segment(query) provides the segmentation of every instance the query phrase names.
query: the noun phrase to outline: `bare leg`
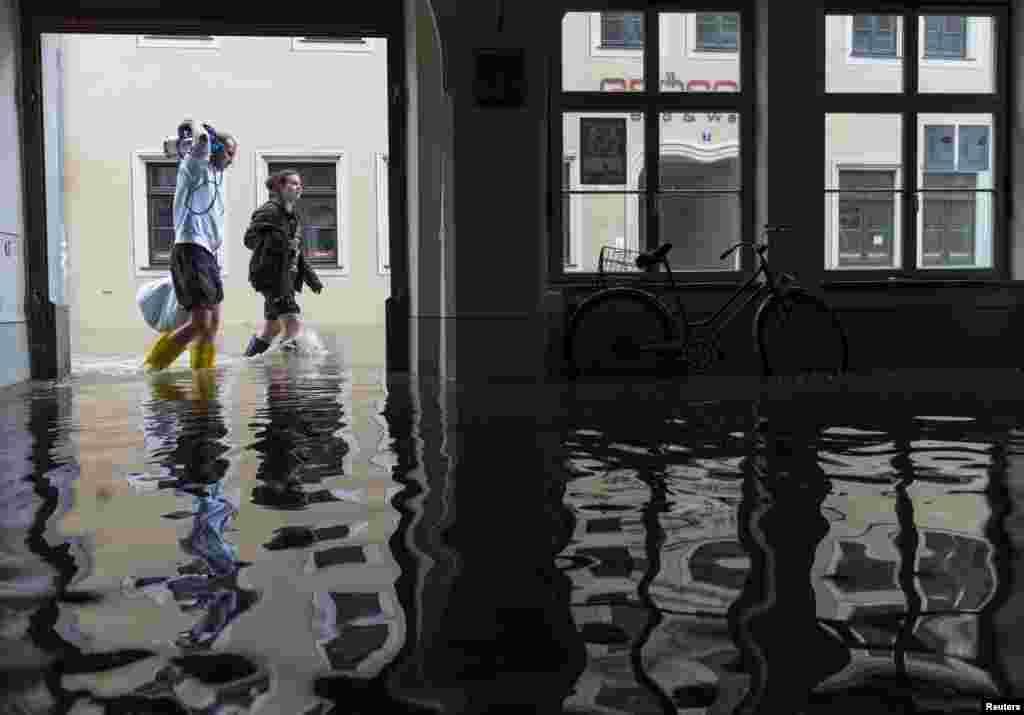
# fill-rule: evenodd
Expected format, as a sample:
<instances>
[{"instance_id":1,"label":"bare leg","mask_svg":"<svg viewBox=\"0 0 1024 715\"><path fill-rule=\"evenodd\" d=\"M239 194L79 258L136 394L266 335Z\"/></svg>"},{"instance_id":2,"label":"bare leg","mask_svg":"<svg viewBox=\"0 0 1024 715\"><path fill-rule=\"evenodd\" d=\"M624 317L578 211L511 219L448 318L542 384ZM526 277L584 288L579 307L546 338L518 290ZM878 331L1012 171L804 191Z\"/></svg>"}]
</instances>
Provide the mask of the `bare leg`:
<instances>
[{"instance_id":1,"label":"bare leg","mask_svg":"<svg viewBox=\"0 0 1024 715\"><path fill-rule=\"evenodd\" d=\"M302 323L297 314L286 314L280 318L285 326L285 339L289 339L297 337L302 331Z\"/></svg>"},{"instance_id":2,"label":"bare leg","mask_svg":"<svg viewBox=\"0 0 1024 715\"><path fill-rule=\"evenodd\" d=\"M259 336L260 339L267 343L272 342L275 337L281 332L281 322L279 319L264 321L263 328Z\"/></svg>"}]
</instances>

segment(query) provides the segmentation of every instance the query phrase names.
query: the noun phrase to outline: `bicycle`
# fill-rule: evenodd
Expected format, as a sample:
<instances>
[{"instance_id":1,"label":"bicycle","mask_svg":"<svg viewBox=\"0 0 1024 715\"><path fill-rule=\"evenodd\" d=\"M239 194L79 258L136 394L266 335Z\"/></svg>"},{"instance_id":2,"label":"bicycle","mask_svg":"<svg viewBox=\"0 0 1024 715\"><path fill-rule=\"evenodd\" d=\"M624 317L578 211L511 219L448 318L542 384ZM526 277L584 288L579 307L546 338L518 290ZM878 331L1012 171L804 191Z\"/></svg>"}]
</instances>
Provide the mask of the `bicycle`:
<instances>
[{"instance_id":1,"label":"bicycle","mask_svg":"<svg viewBox=\"0 0 1024 715\"><path fill-rule=\"evenodd\" d=\"M650 289L623 285L605 286L586 298L573 312L566 335L565 348L570 377L603 374L662 374L680 363L692 372L704 372L724 356L718 344L721 331L746 307L760 298L753 320L754 339L764 376L791 374L843 374L848 368L848 342L837 314L820 298L800 287L794 274L773 274L764 255L768 245L763 241L738 242L721 254L722 261L741 247L755 250L759 267L711 317L690 323L678 292L672 310ZM650 272L663 265L671 288L676 286L667 256L673 245L667 242L651 252L638 252L606 245L599 255L599 273L604 286L607 264ZM762 234L791 231L790 225L764 225ZM734 312L725 313L737 298L746 293L751 294ZM791 373L790 362L810 364ZM765 280L755 285L762 274Z\"/></svg>"}]
</instances>

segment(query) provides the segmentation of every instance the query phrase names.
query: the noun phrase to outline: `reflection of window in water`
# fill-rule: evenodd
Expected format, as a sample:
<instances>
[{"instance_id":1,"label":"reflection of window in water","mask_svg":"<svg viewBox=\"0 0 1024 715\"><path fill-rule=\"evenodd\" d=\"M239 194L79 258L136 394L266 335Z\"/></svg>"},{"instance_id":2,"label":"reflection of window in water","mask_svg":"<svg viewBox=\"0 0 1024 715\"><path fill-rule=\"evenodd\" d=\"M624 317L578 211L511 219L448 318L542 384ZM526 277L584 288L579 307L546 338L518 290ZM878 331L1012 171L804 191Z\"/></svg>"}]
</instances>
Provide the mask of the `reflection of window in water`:
<instances>
[{"instance_id":1,"label":"reflection of window in water","mask_svg":"<svg viewBox=\"0 0 1024 715\"><path fill-rule=\"evenodd\" d=\"M354 670L378 653L389 656L398 648L400 637L396 600L389 592L316 592L313 596L313 629L318 650L331 667L336 670Z\"/></svg>"}]
</instances>

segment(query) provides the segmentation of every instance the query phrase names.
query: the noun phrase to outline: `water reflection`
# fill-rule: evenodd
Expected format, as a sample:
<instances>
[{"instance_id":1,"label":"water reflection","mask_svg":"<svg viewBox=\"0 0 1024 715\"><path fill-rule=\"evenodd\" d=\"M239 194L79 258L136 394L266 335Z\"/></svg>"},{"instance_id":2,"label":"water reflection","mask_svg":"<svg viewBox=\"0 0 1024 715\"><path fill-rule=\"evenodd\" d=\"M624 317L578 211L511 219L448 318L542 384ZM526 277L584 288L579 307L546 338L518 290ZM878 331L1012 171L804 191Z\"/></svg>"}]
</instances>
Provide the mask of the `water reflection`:
<instances>
[{"instance_id":1,"label":"water reflection","mask_svg":"<svg viewBox=\"0 0 1024 715\"><path fill-rule=\"evenodd\" d=\"M940 701L966 703L1008 692L992 649L992 612L997 606L999 559L993 547L1000 525L988 516L1005 510L990 483L1005 480L1000 454L1007 433L999 421L914 416L912 410L880 412L874 404L839 418L825 402L791 400L747 406L709 403L681 405L667 411L646 406L645 414L628 422L578 418L564 444L571 476L568 498L584 526L560 558L574 582L573 609L588 649L588 666L566 708L573 712L675 712L677 708L709 708L714 712L797 712L845 698L868 707L922 708Z\"/></svg>"},{"instance_id":2,"label":"water reflection","mask_svg":"<svg viewBox=\"0 0 1024 715\"><path fill-rule=\"evenodd\" d=\"M350 448L349 443L338 434L345 426L342 409L338 401L339 379L333 370L315 370L308 362L268 359L262 366L266 389L266 406L257 411L254 427L256 439L249 447L261 456L256 479L261 483L252 489L252 504L282 510L305 509L311 504L341 500L347 492L336 492L326 489L306 489L304 485L322 485L325 479L344 476L344 459Z\"/></svg>"},{"instance_id":3,"label":"water reflection","mask_svg":"<svg viewBox=\"0 0 1024 715\"><path fill-rule=\"evenodd\" d=\"M971 709L979 696L1020 695L1005 631L1014 594L1007 529L1009 464L1020 451L1019 417L937 399L928 405L808 398L727 403L620 400L613 404L570 395L563 421L499 416L502 404L484 389L474 394L392 374L384 385L359 383L333 359L269 359L217 371L159 375L131 384L144 389L143 422L75 419L76 414L118 413L127 390L40 386L24 398L3 403L0 424L0 712L123 713L586 713L590 714L835 712L835 705L866 712L913 711L949 703ZM115 480L115 475L136 469L100 513L89 499ZM110 460L83 457L88 444L102 444Z\"/></svg>"},{"instance_id":4,"label":"water reflection","mask_svg":"<svg viewBox=\"0 0 1024 715\"><path fill-rule=\"evenodd\" d=\"M816 553L830 526L820 508L832 486L817 462L819 426L810 415L789 409L785 418L775 415L759 421L753 435L753 451L746 465L738 518L738 540L749 559L749 570L739 596L726 611L730 634L739 652L731 667L750 676L749 688L736 708L735 713L801 712L813 688L848 665L851 658L841 639L816 619L817 606L810 578ZM799 663L794 663L794 653L802 654Z\"/></svg>"}]
</instances>

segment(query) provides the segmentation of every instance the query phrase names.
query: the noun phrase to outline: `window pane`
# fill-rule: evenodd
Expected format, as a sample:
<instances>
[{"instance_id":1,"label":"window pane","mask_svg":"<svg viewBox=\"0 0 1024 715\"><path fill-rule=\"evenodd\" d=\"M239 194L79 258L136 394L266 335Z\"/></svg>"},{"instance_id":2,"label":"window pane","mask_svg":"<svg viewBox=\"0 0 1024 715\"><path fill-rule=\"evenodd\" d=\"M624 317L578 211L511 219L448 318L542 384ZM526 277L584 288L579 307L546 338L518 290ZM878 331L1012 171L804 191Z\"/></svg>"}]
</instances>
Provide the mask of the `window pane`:
<instances>
[{"instance_id":1,"label":"window pane","mask_svg":"<svg viewBox=\"0 0 1024 715\"><path fill-rule=\"evenodd\" d=\"M992 192L956 191L932 191L920 193L921 218L918 266L924 268L991 268L992 249L991 242ZM974 176L967 177L948 174L926 174L923 187L938 188L961 186L974 180Z\"/></svg>"},{"instance_id":2,"label":"window pane","mask_svg":"<svg viewBox=\"0 0 1024 715\"><path fill-rule=\"evenodd\" d=\"M868 114L826 114L826 209L825 213L826 269L874 269L899 267L901 258L900 236L902 172L902 117L897 114L876 115Z\"/></svg>"},{"instance_id":3,"label":"window pane","mask_svg":"<svg viewBox=\"0 0 1024 715\"><path fill-rule=\"evenodd\" d=\"M643 89L644 64L642 55L643 39L643 14L638 12L566 12L562 22L562 91L591 91L612 92L639 91Z\"/></svg>"},{"instance_id":4,"label":"window pane","mask_svg":"<svg viewBox=\"0 0 1024 715\"><path fill-rule=\"evenodd\" d=\"M328 262L332 264L337 264L337 230L332 228L322 228L306 225L303 231L304 247L306 258L313 262Z\"/></svg>"},{"instance_id":5,"label":"window pane","mask_svg":"<svg viewBox=\"0 0 1024 715\"><path fill-rule=\"evenodd\" d=\"M702 51L737 51L739 42L738 33L738 14L728 14L696 13L696 49Z\"/></svg>"},{"instance_id":6,"label":"window pane","mask_svg":"<svg viewBox=\"0 0 1024 715\"><path fill-rule=\"evenodd\" d=\"M921 54L919 61L919 90L923 93L993 93L995 88L995 61L996 20L993 16L939 15L927 15L920 18Z\"/></svg>"},{"instance_id":7,"label":"window pane","mask_svg":"<svg viewBox=\"0 0 1024 715\"><path fill-rule=\"evenodd\" d=\"M330 163L273 162L268 164L268 170L271 174L284 169L298 170L302 179L304 189L313 189L320 188L332 190L336 190L337 186L336 179L336 164Z\"/></svg>"},{"instance_id":8,"label":"window pane","mask_svg":"<svg viewBox=\"0 0 1024 715\"><path fill-rule=\"evenodd\" d=\"M174 231L172 227L171 229L150 229L149 255L150 257L149 266L164 265L169 263L171 248L174 242Z\"/></svg>"},{"instance_id":9,"label":"window pane","mask_svg":"<svg viewBox=\"0 0 1024 715\"><path fill-rule=\"evenodd\" d=\"M643 14L639 12L601 12L601 43L602 47L618 48L643 49Z\"/></svg>"},{"instance_id":10,"label":"window pane","mask_svg":"<svg viewBox=\"0 0 1024 715\"><path fill-rule=\"evenodd\" d=\"M149 227L153 229L161 229L168 228L173 230L174 226L173 211L173 196L151 196L149 199Z\"/></svg>"},{"instance_id":11,"label":"window pane","mask_svg":"<svg viewBox=\"0 0 1024 715\"><path fill-rule=\"evenodd\" d=\"M640 224L647 211L641 209L645 204L643 197L637 194L626 194L619 192L608 192L599 194L588 194L570 193L569 200L572 209L578 213L579 221L580 255L576 258L581 271L598 272L601 248L605 246L633 251L638 251ZM615 258L615 265L606 264L605 270L619 272L624 270L625 256L619 253ZM629 257L636 256L630 252ZM631 272L636 272L634 267Z\"/></svg>"},{"instance_id":12,"label":"window pane","mask_svg":"<svg viewBox=\"0 0 1024 715\"><path fill-rule=\"evenodd\" d=\"M895 186L895 170L860 170L853 169L839 171L840 193L836 194L838 234L838 268L895 266L896 204L899 196L890 190ZM878 189L890 189L883 193Z\"/></svg>"},{"instance_id":13,"label":"window pane","mask_svg":"<svg viewBox=\"0 0 1024 715\"><path fill-rule=\"evenodd\" d=\"M826 15L825 67L826 91L832 93L859 92L898 93L903 91L903 70L902 66L903 46L902 17L895 15Z\"/></svg>"},{"instance_id":14,"label":"window pane","mask_svg":"<svg viewBox=\"0 0 1024 715\"><path fill-rule=\"evenodd\" d=\"M741 184L739 152L740 124L738 113L712 112L663 112L661 125L663 148L661 153L660 186L664 191L702 189L739 189Z\"/></svg>"},{"instance_id":15,"label":"window pane","mask_svg":"<svg viewBox=\"0 0 1024 715\"><path fill-rule=\"evenodd\" d=\"M839 170L865 167L878 168L896 168L902 164L902 117L898 114L827 114L825 118L825 138L826 150L825 183L826 189L840 189ZM902 188L902 183L897 175L896 189Z\"/></svg>"},{"instance_id":16,"label":"window pane","mask_svg":"<svg viewBox=\"0 0 1024 715\"><path fill-rule=\"evenodd\" d=\"M158 189L163 188L173 190L176 186L176 180L178 168L176 163L147 163L147 176L148 184L151 189Z\"/></svg>"},{"instance_id":17,"label":"window pane","mask_svg":"<svg viewBox=\"0 0 1024 715\"><path fill-rule=\"evenodd\" d=\"M738 270L740 257L738 251L723 262L719 255L733 244L741 240L740 229L741 206L739 193L719 194L689 194L676 192L658 194L662 239L659 243L670 242L673 247L668 257L673 270L696 271L721 271Z\"/></svg>"},{"instance_id":18,"label":"window pane","mask_svg":"<svg viewBox=\"0 0 1024 715\"><path fill-rule=\"evenodd\" d=\"M635 188L638 176L643 167L644 137L643 113L595 113L563 113L563 145L565 153L578 156L580 189L589 190Z\"/></svg>"},{"instance_id":19,"label":"window pane","mask_svg":"<svg viewBox=\"0 0 1024 715\"><path fill-rule=\"evenodd\" d=\"M317 226L331 228L336 227L337 203L335 197L319 197L302 196L297 205L303 219L305 228Z\"/></svg>"},{"instance_id":20,"label":"window pane","mask_svg":"<svg viewBox=\"0 0 1024 715\"><path fill-rule=\"evenodd\" d=\"M990 114L922 114L918 116L918 139L920 146L922 171L968 173L979 177L978 188L991 189L994 185L994 159L992 126L994 117ZM919 173L919 185L923 184Z\"/></svg>"},{"instance_id":21,"label":"window pane","mask_svg":"<svg viewBox=\"0 0 1024 715\"><path fill-rule=\"evenodd\" d=\"M663 12L658 14L659 24L661 77L658 88L663 92L737 92L740 88L740 59L739 55L740 17L739 13L679 13Z\"/></svg>"},{"instance_id":22,"label":"window pane","mask_svg":"<svg viewBox=\"0 0 1024 715\"><path fill-rule=\"evenodd\" d=\"M991 268L993 254L992 243L994 208L994 161L992 127L992 114L921 114L919 118L919 141L923 142L921 168L919 175L918 268Z\"/></svg>"}]
</instances>

